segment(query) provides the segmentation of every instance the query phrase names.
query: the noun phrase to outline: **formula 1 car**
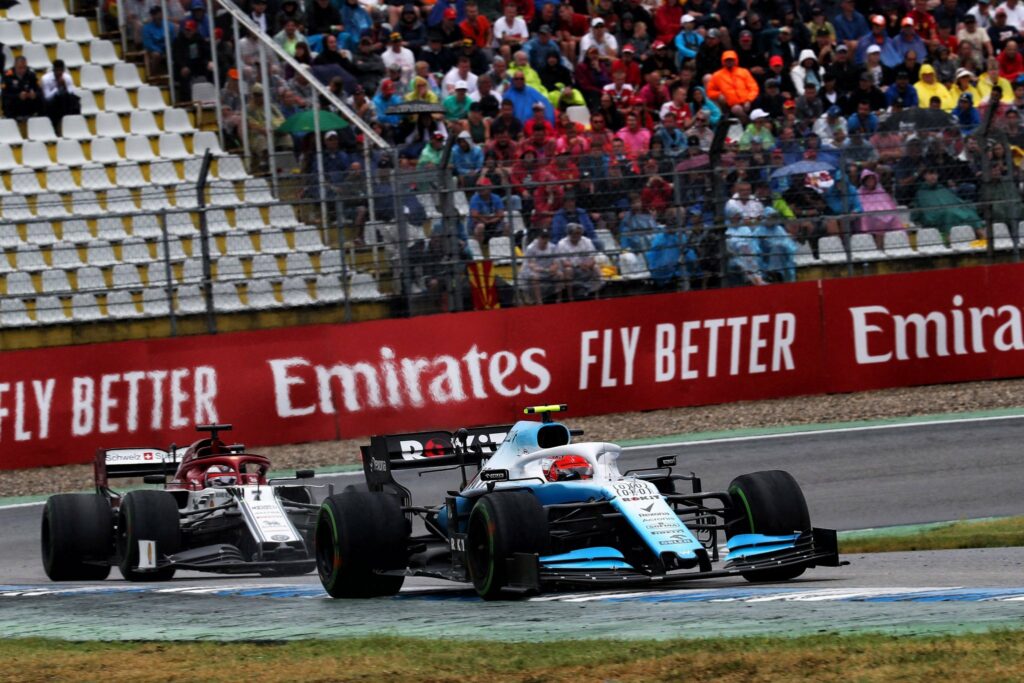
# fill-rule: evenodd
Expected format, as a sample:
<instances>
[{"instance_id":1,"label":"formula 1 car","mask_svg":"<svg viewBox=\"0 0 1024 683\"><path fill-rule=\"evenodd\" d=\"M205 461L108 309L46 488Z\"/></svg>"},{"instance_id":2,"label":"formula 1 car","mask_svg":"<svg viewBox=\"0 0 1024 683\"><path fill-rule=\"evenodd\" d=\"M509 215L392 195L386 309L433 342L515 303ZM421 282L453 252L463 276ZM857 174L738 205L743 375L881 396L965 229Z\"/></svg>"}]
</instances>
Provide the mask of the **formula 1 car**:
<instances>
[{"instance_id":1,"label":"formula 1 car","mask_svg":"<svg viewBox=\"0 0 1024 683\"><path fill-rule=\"evenodd\" d=\"M317 488L333 494L333 487L299 483L315 476L312 470L298 470L294 479L266 479L271 464L266 457L245 452L244 445L226 445L217 435L232 428L227 424L198 426L196 430L209 432L209 437L196 441L181 453L172 445L169 451L153 448L98 449L94 463L96 494L62 494L49 497L43 510L41 542L43 568L51 581L105 580L114 564L128 581L167 581L180 569L230 574L295 575L311 572L315 565L312 550L312 534L319 505ZM146 483L162 485L162 490L146 489L119 494L108 486L109 478L140 478Z\"/></svg>"},{"instance_id":2,"label":"formula 1 car","mask_svg":"<svg viewBox=\"0 0 1024 683\"><path fill-rule=\"evenodd\" d=\"M546 588L646 584L735 575L757 582L790 580L814 566L840 566L835 530L812 528L803 493L791 474L781 471L757 472L736 477L725 492L703 492L697 475L674 474L675 456L659 457L655 467L619 472L620 447L610 443L572 443L572 437L583 434L551 420L551 414L566 409L559 405L526 408L526 414L542 414L542 421L521 421L513 425L373 437L362 452L367 491L348 490L328 497L320 508L315 538L317 568L323 586L334 598L357 598L396 594L408 575L471 582L479 596L489 600L536 593ZM412 504L410 488L395 479L395 472L416 470L417 477L446 468L460 470L462 485L431 505ZM725 557L719 556L718 532L725 532ZM425 530L413 536L413 520ZM467 468L477 470L467 481Z\"/></svg>"}]
</instances>

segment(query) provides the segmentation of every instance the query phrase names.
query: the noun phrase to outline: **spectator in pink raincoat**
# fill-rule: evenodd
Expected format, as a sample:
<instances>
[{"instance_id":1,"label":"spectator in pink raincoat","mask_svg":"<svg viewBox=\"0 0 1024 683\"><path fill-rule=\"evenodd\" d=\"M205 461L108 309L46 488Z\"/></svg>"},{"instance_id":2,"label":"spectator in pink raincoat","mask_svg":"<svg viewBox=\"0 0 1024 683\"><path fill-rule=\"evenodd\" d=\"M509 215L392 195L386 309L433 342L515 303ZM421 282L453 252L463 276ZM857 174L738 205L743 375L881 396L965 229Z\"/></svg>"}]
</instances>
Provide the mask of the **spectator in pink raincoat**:
<instances>
[{"instance_id":1,"label":"spectator in pink raincoat","mask_svg":"<svg viewBox=\"0 0 1024 683\"><path fill-rule=\"evenodd\" d=\"M877 173L868 169L863 169L860 178L861 182L859 190L859 195L863 213L860 225L861 232L872 233L879 247L883 246L884 233L888 231L901 230L905 229L898 213L898 205L892 197L881 185Z\"/></svg>"}]
</instances>

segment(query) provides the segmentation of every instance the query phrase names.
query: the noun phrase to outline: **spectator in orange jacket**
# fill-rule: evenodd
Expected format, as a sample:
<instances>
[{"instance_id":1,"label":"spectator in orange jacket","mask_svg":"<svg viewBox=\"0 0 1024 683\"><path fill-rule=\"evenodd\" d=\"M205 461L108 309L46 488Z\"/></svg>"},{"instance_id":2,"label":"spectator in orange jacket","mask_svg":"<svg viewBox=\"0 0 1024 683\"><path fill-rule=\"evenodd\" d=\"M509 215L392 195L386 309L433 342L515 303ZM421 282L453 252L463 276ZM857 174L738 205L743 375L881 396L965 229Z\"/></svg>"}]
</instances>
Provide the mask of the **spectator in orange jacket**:
<instances>
[{"instance_id":1,"label":"spectator in orange jacket","mask_svg":"<svg viewBox=\"0 0 1024 683\"><path fill-rule=\"evenodd\" d=\"M709 98L721 104L723 109L727 108L740 119L745 120L754 100L759 96L759 88L749 70L738 66L738 57L736 51L728 50L722 54L722 68L710 75L706 85L707 94Z\"/></svg>"}]
</instances>

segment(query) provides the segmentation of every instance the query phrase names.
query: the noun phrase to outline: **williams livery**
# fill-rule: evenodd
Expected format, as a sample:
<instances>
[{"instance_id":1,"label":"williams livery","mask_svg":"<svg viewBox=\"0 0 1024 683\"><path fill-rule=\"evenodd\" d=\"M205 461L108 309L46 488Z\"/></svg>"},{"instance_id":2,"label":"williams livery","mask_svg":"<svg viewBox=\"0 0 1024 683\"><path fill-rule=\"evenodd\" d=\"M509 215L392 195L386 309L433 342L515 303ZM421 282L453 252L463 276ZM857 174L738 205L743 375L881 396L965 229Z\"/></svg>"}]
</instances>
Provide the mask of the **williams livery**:
<instances>
[{"instance_id":1,"label":"williams livery","mask_svg":"<svg viewBox=\"0 0 1024 683\"><path fill-rule=\"evenodd\" d=\"M374 437L362 450L367 491L350 490L327 497L321 506L316 529L316 559L319 576L328 593L337 599L397 594L406 576L425 576L472 583L481 598L496 599L540 592L546 588L642 584L735 575L754 581L780 581L795 578L812 566L840 566L834 530L812 528L803 494L792 476L780 470L739 475L723 492L702 491L699 477L674 473L675 456L660 457L653 467L621 472L618 465L621 447L610 443L572 443L581 434L550 418L566 406L542 406L526 409L526 413L542 415L542 422L524 420L514 425ZM400 482L394 474L412 470L418 478L448 468L461 473L461 486L433 504L413 504L413 485Z\"/></svg>"},{"instance_id":2,"label":"williams livery","mask_svg":"<svg viewBox=\"0 0 1024 683\"><path fill-rule=\"evenodd\" d=\"M171 579L178 568L232 574L292 575L305 574L314 568L312 544L320 488L331 494L333 489L302 482L313 477L312 470L297 471L295 479L267 480L270 461L263 456L246 453L243 445L226 445L217 434L232 429L230 425L204 425L197 428L210 434L185 449L123 448L97 451L94 463L96 493L86 494L59 494L47 499L42 518L42 562L51 580L97 580L106 578L112 566L117 566L124 578L133 581L158 581ZM109 481L118 478L142 478L145 483L159 485L162 489L141 489L121 494L110 488Z\"/></svg>"}]
</instances>

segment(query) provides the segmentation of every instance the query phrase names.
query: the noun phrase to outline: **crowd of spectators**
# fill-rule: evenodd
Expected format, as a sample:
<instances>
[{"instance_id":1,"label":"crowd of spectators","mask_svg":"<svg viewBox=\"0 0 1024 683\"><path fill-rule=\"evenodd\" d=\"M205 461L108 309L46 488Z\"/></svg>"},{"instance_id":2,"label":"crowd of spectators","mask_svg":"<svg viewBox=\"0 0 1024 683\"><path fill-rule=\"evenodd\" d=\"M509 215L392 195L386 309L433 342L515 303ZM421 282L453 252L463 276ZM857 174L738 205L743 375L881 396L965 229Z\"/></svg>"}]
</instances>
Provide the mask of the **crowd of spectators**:
<instances>
[{"instance_id":1,"label":"crowd of spectators","mask_svg":"<svg viewBox=\"0 0 1024 683\"><path fill-rule=\"evenodd\" d=\"M401 151L403 169L428 169L440 163L447 138L454 137L450 166L472 209L458 236L481 241L511 233L510 212L521 213L529 230L521 245L528 256L546 254L577 233L597 252L610 247L597 236L607 230L627 251L645 256L656 282L685 276L698 283L717 284L720 275L754 284L794 278L792 255L803 241L816 250L820 236L860 231L876 234L907 228L896 207L914 208L915 223L948 231L953 225L983 226L981 205L991 208L986 218L1016 226L1019 210L1018 148L1024 146L1019 110L1024 107L1023 2L976 0L627 0L446 0L369 4L354 0L251 0L244 8L260 28L342 97L358 116ZM253 149L293 149L298 166L313 170L311 136L266 136L262 95L257 85L243 113L234 80L260 81L256 44L242 33L243 65L235 64L228 23L215 16L212 46L221 55L225 129L238 136L240 116L248 116ZM192 77L209 77L211 41L203 0L172 0L169 21L158 12L138 31L154 61L164 57L164 32L171 31L174 68L184 89ZM325 157L329 183L362 209L368 197L347 185L362 174L377 179L363 186L382 186L377 162L367 170L356 129L341 130ZM272 61L273 124L310 107L313 94L305 76ZM538 261L526 274L551 282L579 269L568 260ZM390 108L403 103L434 105L435 113L395 115ZM721 121L733 127L721 150L711 148ZM811 161L810 172L778 175L779 168ZM584 265L582 279L600 271L601 259ZM982 125L999 136L973 137ZM365 219L365 211L352 210L352 220Z\"/></svg>"}]
</instances>

